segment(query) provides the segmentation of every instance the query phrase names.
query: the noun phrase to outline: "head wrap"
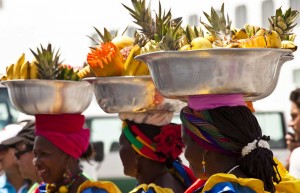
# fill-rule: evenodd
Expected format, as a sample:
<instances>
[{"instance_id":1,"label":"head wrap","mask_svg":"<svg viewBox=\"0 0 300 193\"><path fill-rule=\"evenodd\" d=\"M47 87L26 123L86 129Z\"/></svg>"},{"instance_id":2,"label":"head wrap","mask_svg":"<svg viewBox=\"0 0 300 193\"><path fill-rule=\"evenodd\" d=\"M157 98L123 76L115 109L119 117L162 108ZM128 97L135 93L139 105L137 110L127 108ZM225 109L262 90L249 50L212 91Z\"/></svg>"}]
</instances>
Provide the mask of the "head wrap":
<instances>
[{"instance_id":1,"label":"head wrap","mask_svg":"<svg viewBox=\"0 0 300 193\"><path fill-rule=\"evenodd\" d=\"M188 106L193 109L196 110L202 110L211 109L224 106L245 106L246 104L243 98L242 94L226 94L228 95L222 94L215 95L211 94L207 94L209 95L203 95L189 96L188 101Z\"/></svg>"},{"instance_id":2,"label":"head wrap","mask_svg":"<svg viewBox=\"0 0 300 193\"><path fill-rule=\"evenodd\" d=\"M160 162L166 162L167 159L176 160L182 152L184 146L181 139L181 130L180 125L174 124L169 124L162 127L155 126L146 124L137 124L126 119L123 123L123 132L125 136L130 143L134 150L141 155L147 158ZM140 130L141 127L149 127L146 129L158 129L160 130L159 134L152 139Z\"/></svg>"},{"instance_id":3,"label":"head wrap","mask_svg":"<svg viewBox=\"0 0 300 193\"><path fill-rule=\"evenodd\" d=\"M208 110L196 111L188 107L184 107L180 113L180 117L183 126L187 134L189 134L193 140L205 149L217 152L228 155L241 155L241 148L231 143L230 139L224 136L213 124L212 118L211 118Z\"/></svg>"},{"instance_id":4,"label":"head wrap","mask_svg":"<svg viewBox=\"0 0 300 193\"><path fill-rule=\"evenodd\" d=\"M122 120L128 120L132 121L136 123L142 123L151 125L162 126L169 124L173 118L174 112L162 111L158 111L160 112L152 112L134 113L119 113L119 118Z\"/></svg>"},{"instance_id":5,"label":"head wrap","mask_svg":"<svg viewBox=\"0 0 300 193\"><path fill-rule=\"evenodd\" d=\"M60 115L54 114L39 114L35 115L36 119L36 136L42 136L44 137L64 152L69 155L77 159L87 150L89 142L90 133L89 129L84 129L83 127L85 120L84 116L79 114L58 114Z\"/></svg>"}]
</instances>

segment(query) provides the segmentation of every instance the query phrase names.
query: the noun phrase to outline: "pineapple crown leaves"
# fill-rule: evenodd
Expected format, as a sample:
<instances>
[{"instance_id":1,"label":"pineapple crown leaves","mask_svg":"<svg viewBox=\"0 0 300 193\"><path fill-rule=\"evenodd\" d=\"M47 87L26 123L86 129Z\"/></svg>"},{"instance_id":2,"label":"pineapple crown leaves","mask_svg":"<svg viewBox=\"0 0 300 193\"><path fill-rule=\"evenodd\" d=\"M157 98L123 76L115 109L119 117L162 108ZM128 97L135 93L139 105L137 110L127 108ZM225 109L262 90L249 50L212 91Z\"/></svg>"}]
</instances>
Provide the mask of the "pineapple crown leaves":
<instances>
[{"instance_id":1,"label":"pineapple crown leaves","mask_svg":"<svg viewBox=\"0 0 300 193\"><path fill-rule=\"evenodd\" d=\"M144 34L149 38L153 37L154 33L155 26L155 22L151 15L150 5L150 1L147 8L145 0L131 0L133 7L133 9L132 9L127 6L123 4L122 4L130 13L130 14L134 19L135 21L133 22L142 28L138 29L138 30Z\"/></svg>"},{"instance_id":2,"label":"pineapple crown leaves","mask_svg":"<svg viewBox=\"0 0 300 193\"><path fill-rule=\"evenodd\" d=\"M59 73L59 66L61 65L62 61L59 61L60 54L59 53L60 49L59 48L55 54L55 49L52 49L52 47L50 43L49 43L46 49L41 45L40 44L40 48L41 49L37 48L37 53L35 52L31 49L30 50L34 56L36 60L36 62L38 69L39 77L43 79L56 79Z\"/></svg>"},{"instance_id":3,"label":"pineapple crown leaves","mask_svg":"<svg viewBox=\"0 0 300 193\"><path fill-rule=\"evenodd\" d=\"M201 17L200 19L200 23L215 37L220 37L224 36L226 37L230 36L231 23L232 23L227 13L227 18L225 18L224 9L224 2L221 7L221 15L219 16L217 12L216 12L212 6L211 10L211 14L210 15L205 12L203 12L205 16L210 24L210 25L205 23L201 21Z\"/></svg>"},{"instance_id":4,"label":"pineapple crown leaves","mask_svg":"<svg viewBox=\"0 0 300 193\"><path fill-rule=\"evenodd\" d=\"M299 15L299 11L297 10L292 10L291 7L283 13L282 9L281 7L276 10L275 16L271 16L271 18L268 18L270 25L270 29L273 30L277 31L277 32L280 36L282 40L287 39L288 39L288 36L294 34L292 33L291 33L293 29L297 24L295 22Z\"/></svg>"},{"instance_id":5,"label":"pineapple crown leaves","mask_svg":"<svg viewBox=\"0 0 300 193\"><path fill-rule=\"evenodd\" d=\"M96 27L94 27L95 31L96 31L98 36L99 36L99 39L97 40L96 41L93 37L87 36L88 37L97 45L101 43L104 43L111 42L113 38L114 38L118 35L118 31L117 31L113 34L111 34L104 26L104 31L103 35ZM93 49L92 47L91 49Z\"/></svg>"},{"instance_id":6,"label":"pineapple crown leaves","mask_svg":"<svg viewBox=\"0 0 300 193\"><path fill-rule=\"evenodd\" d=\"M163 11L162 13L161 3L159 1L159 9L158 13L155 14L155 38L154 38L156 42L158 42L166 35L168 31L171 27L171 17L172 19L171 9L167 12Z\"/></svg>"},{"instance_id":7,"label":"pineapple crown leaves","mask_svg":"<svg viewBox=\"0 0 300 193\"><path fill-rule=\"evenodd\" d=\"M177 50L179 49L181 40L183 36L180 32L182 21L180 20L181 21L177 23L177 20L175 26L169 29L165 35L159 43L159 45L160 49L165 50Z\"/></svg>"},{"instance_id":8,"label":"pineapple crown leaves","mask_svg":"<svg viewBox=\"0 0 300 193\"><path fill-rule=\"evenodd\" d=\"M187 25L184 31L184 34L186 39L188 43L191 43L192 40L197 37L204 37L204 33L202 29L201 28L197 28L196 26L191 27L190 25Z\"/></svg>"}]
</instances>

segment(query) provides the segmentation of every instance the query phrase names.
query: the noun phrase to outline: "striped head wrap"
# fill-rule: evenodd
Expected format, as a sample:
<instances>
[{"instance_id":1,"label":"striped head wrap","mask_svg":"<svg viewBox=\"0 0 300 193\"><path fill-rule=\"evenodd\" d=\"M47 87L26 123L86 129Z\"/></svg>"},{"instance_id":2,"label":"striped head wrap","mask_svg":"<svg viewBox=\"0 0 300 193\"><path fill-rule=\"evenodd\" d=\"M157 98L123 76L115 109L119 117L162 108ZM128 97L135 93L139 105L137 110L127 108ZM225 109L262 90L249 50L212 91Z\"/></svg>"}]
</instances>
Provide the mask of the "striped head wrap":
<instances>
[{"instance_id":1,"label":"striped head wrap","mask_svg":"<svg viewBox=\"0 0 300 193\"><path fill-rule=\"evenodd\" d=\"M205 149L217 152L224 154L233 156L237 156L241 155L241 148L232 143L230 139L223 135L219 130L219 129L214 126L213 121L209 113L209 110L196 111L187 106L181 110L180 114L180 118L183 126L187 134L198 144Z\"/></svg>"},{"instance_id":2,"label":"striped head wrap","mask_svg":"<svg viewBox=\"0 0 300 193\"><path fill-rule=\"evenodd\" d=\"M123 132L125 136L130 143L134 150L141 155L147 158L160 162L165 162L168 160L172 161L177 159L182 152L184 146L181 139L181 130L180 125L170 123L162 127L158 126L151 125L145 124L137 124L126 119L123 123ZM157 135L152 139L139 129L143 127L150 127L146 129L158 129Z\"/></svg>"}]
</instances>

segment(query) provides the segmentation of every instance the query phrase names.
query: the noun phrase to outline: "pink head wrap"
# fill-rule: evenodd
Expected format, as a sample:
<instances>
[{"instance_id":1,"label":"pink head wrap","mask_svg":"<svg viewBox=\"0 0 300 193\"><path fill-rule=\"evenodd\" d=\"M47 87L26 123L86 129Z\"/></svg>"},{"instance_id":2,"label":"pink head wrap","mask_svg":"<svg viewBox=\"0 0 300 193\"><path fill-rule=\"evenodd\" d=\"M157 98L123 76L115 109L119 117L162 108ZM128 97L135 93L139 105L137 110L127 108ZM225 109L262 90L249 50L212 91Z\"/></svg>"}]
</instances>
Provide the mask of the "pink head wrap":
<instances>
[{"instance_id":1,"label":"pink head wrap","mask_svg":"<svg viewBox=\"0 0 300 193\"><path fill-rule=\"evenodd\" d=\"M84 129L83 126L85 121L85 117L80 114L58 114L60 115L52 114L39 114L35 115L36 121L36 136L42 136L44 137L64 152L73 157L77 159L87 150L89 142L90 134L89 129Z\"/></svg>"},{"instance_id":2,"label":"pink head wrap","mask_svg":"<svg viewBox=\"0 0 300 193\"><path fill-rule=\"evenodd\" d=\"M189 96L188 101L188 106L193 109L196 110L200 110L213 109L218 107L227 106L246 106L246 104L243 98L243 95L241 94L215 94L209 94L205 95L201 95L193 96Z\"/></svg>"}]
</instances>

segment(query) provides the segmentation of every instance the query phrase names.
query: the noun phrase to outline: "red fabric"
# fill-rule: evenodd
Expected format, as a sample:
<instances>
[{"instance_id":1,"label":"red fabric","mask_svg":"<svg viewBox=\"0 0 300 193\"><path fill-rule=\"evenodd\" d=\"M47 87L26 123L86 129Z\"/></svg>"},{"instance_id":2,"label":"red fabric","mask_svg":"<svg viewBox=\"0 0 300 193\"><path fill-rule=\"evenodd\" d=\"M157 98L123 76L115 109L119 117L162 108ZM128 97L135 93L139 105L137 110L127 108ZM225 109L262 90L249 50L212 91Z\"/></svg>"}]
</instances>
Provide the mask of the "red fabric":
<instances>
[{"instance_id":1,"label":"red fabric","mask_svg":"<svg viewBox=\"0 0 300 193\"><path fill-rule=\"evenodd\" d=\"M90 134L89 129L84 129L83 126L85 121L85 117L80 114L58 114L60 115L54 114L49 115L47 114L39 114L35 115L36 121L36 136L42 136L44 137L60 149L66 153L77 159L87 150L89 142Z\"/></svg>"},{"instance_id":2,"label":"red fabric","mask_svg":"<svg viewBox=\"0 0 300 193\"><path fill-rule=\"evenodd\" d=\"M195 183L190 186L185 192L186 193L192 193L201 187L206 183L206 180L204 180L198 179Z\"/></svg>"}]
</instances>

